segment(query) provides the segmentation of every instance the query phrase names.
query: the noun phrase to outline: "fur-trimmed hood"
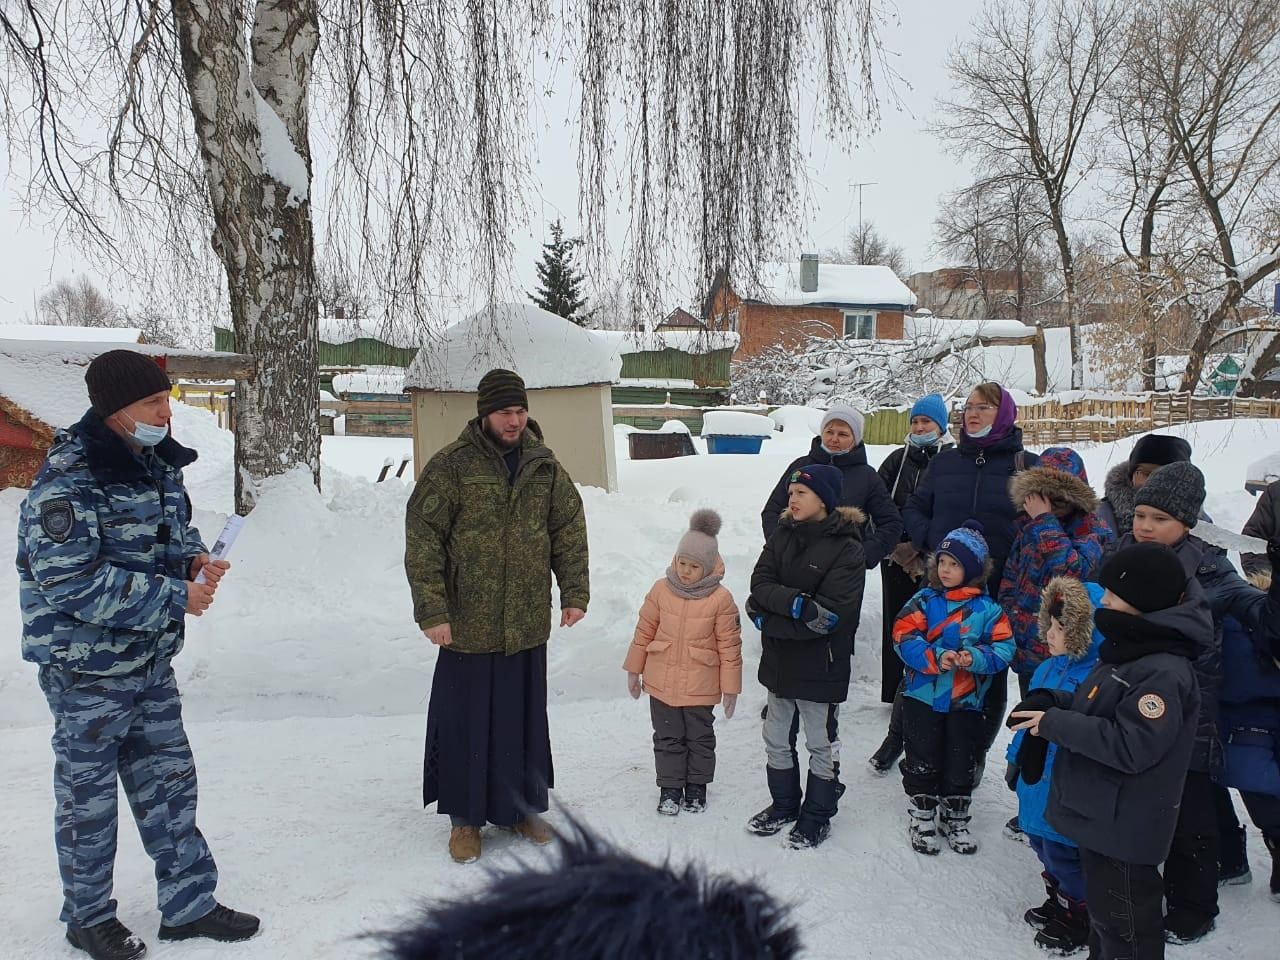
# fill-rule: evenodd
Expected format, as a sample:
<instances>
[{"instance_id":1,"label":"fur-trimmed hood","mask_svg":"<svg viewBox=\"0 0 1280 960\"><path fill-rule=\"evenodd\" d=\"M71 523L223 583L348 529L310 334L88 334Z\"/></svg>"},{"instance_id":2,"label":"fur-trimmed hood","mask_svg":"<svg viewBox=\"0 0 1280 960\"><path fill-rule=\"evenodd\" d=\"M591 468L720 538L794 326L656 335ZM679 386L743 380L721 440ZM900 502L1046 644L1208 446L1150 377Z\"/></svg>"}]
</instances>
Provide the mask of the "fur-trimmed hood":
<instances>
[{"instance_id":1,"label":"fur-trimmed hood","mask_svg":"<svg viewBox=\"0 0 1280 960\"><path fill-rule=\"evenodd\" d=\"M1268 591L1272 584L1273 576L1273 572L1269 571L1256 571L1248 576L1248 582L1252 585L1264 591Z\"/></svg>"},{"instance_id":2,"label":"fur-trimmed hood","mask_svg":"<svg viewBox=\"0 0 1280 960\"><path fill-rule=\"evenodd\" d=\"M1015 508L1022 511L1027 496L1034 493L1039 494L1053 501L1064 502L1075 511L1086 514L1092 513L1097 509L1099 498L1088 482L1083 463L1078 454L1066 448L1053 448L1044 452L1038 465L1014 475L1010 482L1010 498Z\"/></svg>"},{"instance_id":3,"label":"fur-trimmed hood","mask_svg":"<svg viewBox=\"0 0 1280 960\"><path fill-rule=\"evenodd\" d=\"M1095 643L1094 613L1095 605L1085 584L1077 579L1068 577L1054 577L1042 591L1039 615L1039 636L1046 645L1054 605L1061 600L1062 610L1059 618L1064 630L1067 656L1073 660L1080 660L1086 656Z\"/></svg>"},{"instance_id":4,"label":"fur-trimmed hood","mask_svg":"<svg viewBox=\"0 0 1280 960\"><path fill-rule=\"evenodd\" d=\"M1112 467L1107 473L1104 484L1104 495L1114 514L1120 528L1116 533L1125 532L1131 529L1135 506L1137 491L1132 482L1132 472L1127 460Z\"/></svg>"},{"instance_id":5,"label":"fur-trimmed hood","mask_svg":"<svg viewBox=\"0 0 1280 960\"><path fill-rule=\"evenodd\" d=\"M834 512L828 515L827 519L821 523L822 527L832 533L841 534L852 534L857 536L861 539L867 520L867 515L860 509L850 506L838 506ZM797 527L801 526L792 517L789 509L785 509L780 516L780 522Z\"/></svg>"}]
</instances>

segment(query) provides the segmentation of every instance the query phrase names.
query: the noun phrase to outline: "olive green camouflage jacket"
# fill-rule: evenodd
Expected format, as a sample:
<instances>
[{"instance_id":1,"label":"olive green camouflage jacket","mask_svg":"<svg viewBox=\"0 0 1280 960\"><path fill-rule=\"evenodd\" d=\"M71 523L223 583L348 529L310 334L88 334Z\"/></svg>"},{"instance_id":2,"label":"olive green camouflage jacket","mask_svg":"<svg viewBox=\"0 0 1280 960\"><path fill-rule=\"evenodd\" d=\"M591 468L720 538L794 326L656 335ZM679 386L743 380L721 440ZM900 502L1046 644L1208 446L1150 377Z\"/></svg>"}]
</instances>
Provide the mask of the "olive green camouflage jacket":
<instances>
[{"instance_id":1,"label":"olive green camouflage jacket","mask_svg":"<svg viewBox=\"0 0 1280 960\"><path fill-rule=\"evenodd\" d=\"M589 601L588 542L583 503L568 474L543 442L540 430L532 419L523 437L522 454L514 485L500 451L477 418L467 425L458 440L434 454L421 474L407 506L405 565L413 599L415 620L423 630L446 622L451 625L453 651L464 653L516 653L546 644L551 631L551 576L554 571L560 590L562 608L586 609Z\"/></svg>"}]
</instances>

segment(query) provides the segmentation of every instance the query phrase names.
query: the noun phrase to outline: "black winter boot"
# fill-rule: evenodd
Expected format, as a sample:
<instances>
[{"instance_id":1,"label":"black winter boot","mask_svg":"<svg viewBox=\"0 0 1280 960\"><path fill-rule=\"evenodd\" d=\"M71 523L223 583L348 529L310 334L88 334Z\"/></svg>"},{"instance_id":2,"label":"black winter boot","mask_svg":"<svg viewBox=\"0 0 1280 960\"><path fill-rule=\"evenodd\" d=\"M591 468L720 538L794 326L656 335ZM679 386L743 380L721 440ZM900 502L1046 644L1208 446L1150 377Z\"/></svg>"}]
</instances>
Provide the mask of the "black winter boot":
<instances>
[{"instance_id":1,"label":"black winter boot","mask_svg":"<svg viewBox=\"0 0 1280 960\"><path fill-rule=\"evenodd\" d=\"M217 903L211 912L198 920L178 926L167 926L162 924L159 930L159 940L168 941L202 938L223 942L236 942L246 940L256 935L261 924L258 917L228 908Z\"/></svg>"},{"instance_id":2,"label":"black winter boot","mask_svg":"<svg viewBox=\"0 0 1280 960\"><path fill-rule=\"evenodd\" d=\"M799 768L795 766L782 770L766 766L766 772L772 803L749 819L747 826L748 832L761 836L772 836L781 831L785 825L795 822L799 817L802 797Z\"/></svg>"},{"instance_id":3,"label":"black winter boot","mask_svg":"<svg viewBox=\"0 0 1280 960\"><path fill-rule=\"evenodd\" d=\"M1216 923L1213 917L1205 917L1185 912L1170 911L1164 921L1166 943L1185 945L1200 941L1215 928Z\"/></svg>"},{"instance_id":4,"label":"black winter boot","mask_svg":"<svg viewBox=\"0 0 1280 960\"><path fill-rule=\"evenodd\" d=\"M1269 885L1271 900L1280 903L1280 835L1264 837L1264 842L1272 857L1272 868Z\"/></svg>"},{"instance_id":5,"label":"black winter boot","mask_svg":"<svg viewBox=\"0 0 1280 960\"><path fill-rule=\"evenodd\" d=\"M1058 883L1054 877L1045 871L1041 875L1044 881L1047 897L1044 903L1039 906L1028 909L1024 914L1024 921L1038 931L1043 929L1051 922L1059 918L1063 911L1059 900Z\"/></svg>"},{"instance_id":6,"label":"black winter boot","mask_svg":"<svg viewBox=\"0 0 1280 960\"><path fill-rule=\"evenodd\" d=\"M658 804L656 809L659 814L669 816L677 816L680 811L684 792L682 788L661 788Z\"/></svg>"},{"instance_id":7,"label":"black winter boot","mask_svg":"<svg viewBox=\"0 0 1280 960\"><path fill-rule=\"evenodd\" d=\"M707 799L707 784L687 784L684 791L682 808L687 812L694 813L705 812Z\"/></svg>"},{"instance_id":8,"label":"black winter boot","mask_svg":"<svg viewBox=\"0 0 1280 960\"><path fill-rule=\"evenodd\" d=\"M978 848L977 841L972 835L969 828L971 820L970 810L972 797L964 796L942 797L940 805L940 818L939 831L954 852L967 855L976 853Z\"/></svg>"},{"instance_id":9,"label":"black winter boot","mask_svg":"<svg viewBox=\"0 0 1280 960\"><path fill-rule=\"evenodd\" d=\"M145 955L147 948L144 942L137 937L117 919L113 918L88 927L67 926L66 939L72 946L89 954L93 960L135 960Z\"/></svg>"},{"instance_id":10,"label":"black winter boot","mask_svg":"<svg viewBox=\"0 0 1280 960\"><path fill-rule=\"evenodd\" d=\"M1252 879L1251 872L1247 858L1246 829L1241 825L1235 831L1221 835L1219 855L1219 865L1218 882L1219 886L1249 884Z\"/></svg>"},{"instance_id":11,"label":"black winter boot","mask_svg":"<svg viewBox=\"0 0 1280 960\"><path fill-rule=\"evenodd\" d=\"M1090 921L1086 905L1082 902L1072 900L1060 894L1060 914L1046 925L1035 937L1035 944L1046 951L1060 955L1072 954L1088 946L1090 930Z\"/></svg>"},{"instance_id":12,"label":"black winter boot","mask_svg":"<svg viewBox=\"0 0 1280 960\"><path fill-rule=\"evenodd\" d=\"M819 846L828 836L830 831L830 821L835 815L842 790L839 781L823 779L810 771L807 780L804 799L798 820L788 836L787 846L793 849L806 849Z\"/></svg>"},{"instance_id":13,"label":"black winter boot","mask_svg":"<svg viewBox=\"0 0 1280 960\"><path fill-rule=\"evenodd\" d=\"M919 795L911 797L908 811L910 819L909 836L912 847L918 854L937 855L940 851L936 822L938 803L938 798L934 796Z\"/></svg>"},{"instance_id":14,"label":"black winter boot","mask_svg":"<svg viewBox=\"0 0 1280 960\"><path fill-rule=\"evenodd\" d=\"M904 749L902 728L903 694L900 689L893 700L888 731L881 745L869 759L869 764L876 775L881 776L889 775Z\"/></svg>"}]
</instances>

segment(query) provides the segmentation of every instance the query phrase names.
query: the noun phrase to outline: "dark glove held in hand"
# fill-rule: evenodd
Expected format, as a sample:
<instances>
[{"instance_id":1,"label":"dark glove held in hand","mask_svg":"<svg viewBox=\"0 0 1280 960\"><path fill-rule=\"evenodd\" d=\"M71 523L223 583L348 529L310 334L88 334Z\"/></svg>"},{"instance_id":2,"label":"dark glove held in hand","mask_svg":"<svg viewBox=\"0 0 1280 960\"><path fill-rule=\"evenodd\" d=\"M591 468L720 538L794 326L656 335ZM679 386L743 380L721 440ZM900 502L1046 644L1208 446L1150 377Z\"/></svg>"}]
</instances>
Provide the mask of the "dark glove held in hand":
<instances>
[{"instance_id":1,"label":"dark glove held in hand","mask_svg":"<svg viewBox=\"0 0 1280 960\"><path fill-rule=\"evenodd\" d=\"M830 633L835 627L839 621L838 615L812 600L806 600L801 618L807 628L816 633L825 635Z\"/></svg>"},{"instance_id":2,"label":"dark glove held in hand","mask_svg":"<svg viewBox=\"0 0 1280 960\"><path fill-rule=\"evenodd\" d=\"M1043 777L1049 743L1043 738L1027 734L1024 738L1017 754L1016 763L1021 772L1022 779L1029 785L1037 784Z\"/></svg>"},{"instance_id":3,"label":"dark glove held in hand","mask_svg":"<svg viewBox=\"0 0 1280 960\"><path fill-rule=\"evenodd\" d=\"M1023 721L1014 717L1015 713L1030 711L1045 711L1057 707L1057 700L1051 691L1040 689L1032 691L1019 703L1014 707L1005 723L1007 727L1013 727Z\"/></svg>"},{"instance_id":4,"label":"dark glove held in hand","mask_svg":"<svg viewBox=\"0 0 1280 960\"><path fill-rule=\"evenodd\" d=\"M1020 774L1020 768L1014 763L1006 763L1005 780L1006 784L1011 791L1016 791L1018 779Z\"/></svg>"}]
</instances>

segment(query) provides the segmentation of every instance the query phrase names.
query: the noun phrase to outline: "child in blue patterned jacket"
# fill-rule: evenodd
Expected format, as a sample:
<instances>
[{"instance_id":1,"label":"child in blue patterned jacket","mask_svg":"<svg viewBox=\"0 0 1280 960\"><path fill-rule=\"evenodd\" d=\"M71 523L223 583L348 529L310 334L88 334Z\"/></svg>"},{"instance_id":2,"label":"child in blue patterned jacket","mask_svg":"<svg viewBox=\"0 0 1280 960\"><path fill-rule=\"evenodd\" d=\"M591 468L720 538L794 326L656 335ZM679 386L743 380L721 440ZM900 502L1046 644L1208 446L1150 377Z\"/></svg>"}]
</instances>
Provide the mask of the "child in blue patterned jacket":
<instances>
[{"instance_id":1,"label":"child in blue patterned jacket","mask_svg":"<svg viewBox=\"0 0 1280 960\"><path fill-rule=\"evenodd\" d=\"M975 854L978 846L969 831L971 800L977 765L988 744L982 706L994 676L1008 667L1016 649L1008 619L985 589L993 565L980 523L972 520L947 534L938 544L927 586L918 592L902 610L894 626L894 649L905 664L903 718L905 757L900 766L909 803L911 844L918 853L938 854L938 829L954 852Z\"/></svg>"},{"instance_id":2,"label":"child in blue patterned jacket","mask_svg":"<svg viewBox=\"0 0 1280 960\"><path fill-rule=\"evenodd\" d=\"M1045 818L1056 746L1038 738L1028 738L1025 731L1018 731L1008 748L1006 781L1019 799L1019 825L1042 863L1047 900L1023 914L1026 922L1037 930L1036 946L1056 952L1071 953L1087 945L1090 927L1085 898L1084 878L1077 845L1053 829ZM1093 612L1100 606L1104 589L1096 583L1083 583L1072 577L1056 577L1049 582L1041 596L1038 634L1051 656L1041 662L1030 681L1029 688L1073 692L1096 665L1102 638L1093 625Z\"/></svg>"}]
</instances>

